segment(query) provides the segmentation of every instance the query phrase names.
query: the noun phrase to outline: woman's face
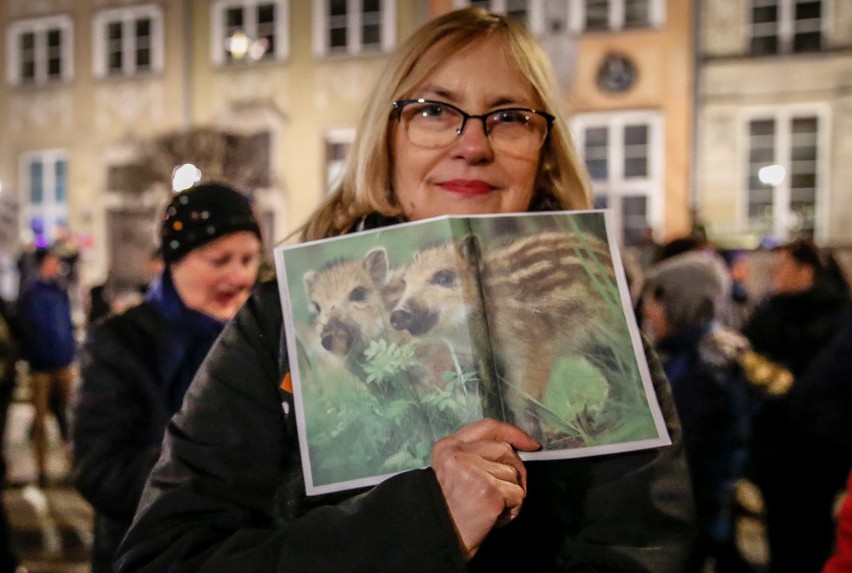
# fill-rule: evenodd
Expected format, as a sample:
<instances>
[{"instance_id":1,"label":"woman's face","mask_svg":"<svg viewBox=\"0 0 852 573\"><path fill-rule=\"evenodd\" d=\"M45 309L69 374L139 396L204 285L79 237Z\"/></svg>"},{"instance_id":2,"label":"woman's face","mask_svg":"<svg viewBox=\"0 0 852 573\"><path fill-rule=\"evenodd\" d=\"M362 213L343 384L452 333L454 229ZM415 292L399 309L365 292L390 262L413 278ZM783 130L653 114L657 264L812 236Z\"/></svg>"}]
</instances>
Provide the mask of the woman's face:
<instances>
[{"instance_id":1,"label":"woman's face","mask_svg":"<svg viewBox=\"0 0 852 573\"><path fill-rule=\"evenodd\" d=\"M230 320L248 298L251 289L256 279L260 260L261 244L254 232L240 231L219 238L207 244L192 250L180 260L172 264L171 270L173 281L180 297L188 308L201 312L222 321Z\"/></svg>"},{"instance_id":2,"label":"woman's face","mask_svg":"<svg viewBox=\"0 0 852 573\"><path fill-rule=\"evenodd\" d=\"M669 335L670 331L669 325L662 302L658 300L649 293L642 298L641 310L643 315L645 331L655 340L659 340Z\"/></svg>"},{"instance_id":3,"label":"woman's face","mask_svg":"<svg viewBox=\"0 0 852 573\"><path fill-rule=\"evenodd\" d=\"M469 119L465 125L463 132L448 145L437 149L418 147L411 144L401 121L395 122L392 144L394 193L408 219L415 220L446 214L478 214L522 212L527 210L532 199L541 151L529 157L516 157L493 149L485 134L481 120ZM541 108L531 86L516 66L503 56L503 48L496 39L486 39L470 46L450 57L406 97L423 98L452 104L470 114L482 114L496 109L510 107Z\"/></svg>"},{"instance_id":4,"label":"woman's face","mask_svg":"<svg viewBox=\"0 0 852 573\"><path fill-rule=\"evenodd\" d=\"M775 252L775 257L770 270L770 274L771 290L773 294L791 293L803 291L810 289L813 285L814 279L814 272L812 267L800 263L787 251L782 249Z\"/></svg>"}]
</instances>

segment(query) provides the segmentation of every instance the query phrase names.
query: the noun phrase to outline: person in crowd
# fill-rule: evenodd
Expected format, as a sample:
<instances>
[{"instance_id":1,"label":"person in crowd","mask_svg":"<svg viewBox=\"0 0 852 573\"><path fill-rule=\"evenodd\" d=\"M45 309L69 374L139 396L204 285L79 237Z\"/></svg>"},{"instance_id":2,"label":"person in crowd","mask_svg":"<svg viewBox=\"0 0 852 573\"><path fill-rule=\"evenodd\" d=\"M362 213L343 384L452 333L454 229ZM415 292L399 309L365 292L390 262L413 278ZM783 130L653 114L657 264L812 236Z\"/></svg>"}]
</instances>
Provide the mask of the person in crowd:
<instances>
[{"instance_id":1,"label":"person in crowd","mask_svg":"<svg viewBox=\"0 0 852 573\"><path fill-rule=\"evenodd\" d=\"M677 418L669 388L657 360L651 360L655 386L674 445L583 459L523 463L517 452L538 449L538 442L515 426L487 418L467 425L433 445L430 468L397 473L373 488L308 497L305 490L278 288L275 281L263 284L223 332L194 379L182 407L167 427L162 454L150 477L133 524L119 550L119 571L230 570L307 572L562 571L679 571L693 537L693 504ZM342 181L302 229L302 239L311 240L444 214L481 214L587 208L590 204L586 178L574 153L553 74L544 53L521 24L475 7L450 12L422 26L395 52L369 100Z\"/></svg>"},{"instance_id":2,"label":"person in crowd","mask_svg":"<svg viewBox=\"0 0 852 573\"><path fill-rule=\"evenodd\" d=\"M754 420L749 473L752 480L761 490L764 500L771 573L804 573L818 571L830 553L833 533L832 502L838 487L842 488L844 474L838 479L816 469L826 467L825 457L835 455L810 438L812 432L800 430L811 424L818 424L824 414L812 410L804 424L794 424L795 411L800 407L792 393L819 353L835 336L849 306L849 286L842 268L830 251L822 251L809 239L797 239L774 249L770 276L770 296L756 307L742 330L756 352L787 369L792 377L791 390L764 399Z\"/></svg>"},{"instance_id":3,"label":"person in crowd","mask_svg":"<svg viewBox=\"0 0 852 573\"><path fill-rule=\"evenodd\" d=\"M145 265L145 271L143 279L136 285L136 289L140 294L144 295L147 291L153 280L160 275L165 265L160 247L149 250Z\"/></svg>"},{"instance_id":4,"label":"person in crowd","mask_svg":"<svg viewBox=\"0 0 852 573\"><path fill-rule=\"evenodd\" d=\"M723 261L716 250L699 228L686 235L676 236L657 246L649 263L649 267L685 253L700 253L713 267L718 276L718 280L724 283L724 288L729 288L730 280ZM715 304L716 319L724 325L728 324L728 316L730 312L730 306L727 300L720 300ZM642 311L643 303L643 291L641 284L634 309L637 322L642 328L644 319L644 315Z\"/></svg>"},{"instance_id":5,"label":"person in crowd","mask_svg":"<svg viewBox=\"0 0 852 573\"><path fill-rule=\"evenodd\" d=\"M846 487L845 497L837 516L837 523L835 547L834 552L822 569L822 573L848 573L852 572L852 472L850 472Z\"/></svg>"},{"instance_id":6,"label":"person in crowd","mask_svg":"<svg viewBox=\"0 0 852 573\"><path fill-rule=\"evenodd\" d=\"M248 198L230 186L206 182L175 195L166 208L160 231L165 268L148 290L141 304L97 323L88 334L81 352L82 384L75 403L73 483L95 510L92 573L111 572L114 553L130 524L146 478L159 454L163 433L170 417L179 409L190 380L222 328L246 300L254 286L261 253L260 229Z\"/></svg>"},{"instance_id":7,"label":"person in crowd","mask_svg":"<svg viewBox=\"0 0 852 573\"><path fill-rule=\"evenodd\" d=\"M86 309L86 323L89 328L99 320L111 313L110 302L108 292L108 286L105 282L92 286L89 291L88 303Z\"/></svg>"},{"instance_id":8,"label":"person in crowd","mask_svg":"<svg viewBox=\"0 0 852 573\"><path fill-rule=\"evenodd\" d=\"M715 571L730 573L752 570L737 548L734 518L734 488L744 471L753 406L747 377L739 361L741 354L748 349L748 341L735 331L723 327L715 320L716 309L726 298L725 286L714 263L701 253L692 251L673 256L650 268L643 289L643 312L645 329L655 343L670 382L683 428L684 444L695 496L699 530L696 545L685 572L702 573L710 559L715 563Z\"/></svg>"},{"instance_id":9,"label":"person in crowd","mask_svg":"<svg viewBox=\"0 0 852 573\"><path fill-rule=\"evenodd\" d=\"M852 466L852 383L852 311L847 311L842 318L837 332L828 346L819 353L803 375L795 380L788 393L792 431L798 438L796 445L805 449L792 454L802 469L808 468L801 487L807 488L804 503L814 504L814 515L802 515L815 527L825 528L819 537L823 542L823 551L830 551L833 534L830 517L835 498L843 489ZM831 573L852 572L852 502L848 497L837 518L835 552L826 571Z\"/></svg>"},{"instance_id":10,"label":"person in crowd","mask_svg":"<svg viewBox=\"0 0 852 573\"><path fill-rule=\"evenodd\" d=\"M21 343L22 356L29 364L34 416L31 434L33 441L39 485L43 487L48 483L47 459L49 444L47 429L47 421L52 412L56 418L63 440L67 439L67 423L66 412L75 374L74 365L77 347L70 300L66 289L58 282L61 272L62 261L58 253L48 247L37 250L38 277L18 298L16 315L22 338Z\"/></svg>"},{"instance_id":11,"label":"person in crowd","mask_svg":"<svg viewBox=\"0 0 852 573\"><path fill-rule=\"evenodd\" d=\"M753 309L753 302L748 289L748 282L751 271L748 255L744 250L733 249L720 250L720 255L724 261L730 278L730 318L726 325L739 331L750 315Z\"/></svg>"},{"instance_id":12,"label":"person in crowd","mask_svg":"<svg viewBox=\"0 0 852 573\"><path fill-rule=\"evenodd\" d=\"M33 240L24 243L16 261L16 266L18 274L18 279L17 292L19 296L23 292L38 278L38 266L36 260L36 253L39 248Z\"/></svg>"},{"instance_id":13,"label":"person in crowd","mask_svg":"<svg viewBox=\"0 0 852 573\"><path fill-rule=\"evenodd\" d=\"M17 350L17 343L8 319L11 311L5 300L0 299L0 437L5 436L8 411L11 402L16 380L15 367L18 355ZM12 532L7 513L5 504L0 498L0 573L21 573L23 568L19 569L20 565L20 560L13 547L12 540ZM4 443L0 443L0 492L5 489L7 468Z\"/></svg>"}]
</instances>

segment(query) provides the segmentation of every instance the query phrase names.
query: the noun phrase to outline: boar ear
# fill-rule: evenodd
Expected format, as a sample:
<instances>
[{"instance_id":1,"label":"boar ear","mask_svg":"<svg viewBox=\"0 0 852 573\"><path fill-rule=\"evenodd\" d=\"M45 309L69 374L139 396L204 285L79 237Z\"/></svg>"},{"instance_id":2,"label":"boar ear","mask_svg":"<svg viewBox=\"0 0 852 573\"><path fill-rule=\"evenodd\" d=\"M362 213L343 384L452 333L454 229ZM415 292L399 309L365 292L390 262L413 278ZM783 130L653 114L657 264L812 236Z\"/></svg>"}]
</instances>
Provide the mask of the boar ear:
<instances>
[{"instance_id":1,"label":"boar ear","mask_svg":"<svg viewBox=\"0 0 852 573\"><path fill-rule=\"evenodd\" d=\"M309 295L312 291L315 280L317 275L316 271L307 271L303 276L303 283L306 291Z\"/></svg>"},{"instance_id":2,"label":"boar ear","mask_svg":"<svg viewBox=\"0 0 852 573\"><path fill-rule=\"evenodd\" d=\"M458 249L460 254L464 260L473 265L477 265L481 255L481 249L479 241L476 235L471 234L464 237L458 245Z\"/></svg>"},{"instance_id":3,"label":"boar ear","mask_svg":"<svg viewBox=\"0 0 852 573\"><path fill-rule=\"evenodd\" d=\"M384 247L376 247L368 252L364 257L362 263L364 267L374 284L380 286L386 283L388 276L388 263L386 251Z\"/></svg>"}]
</instances>

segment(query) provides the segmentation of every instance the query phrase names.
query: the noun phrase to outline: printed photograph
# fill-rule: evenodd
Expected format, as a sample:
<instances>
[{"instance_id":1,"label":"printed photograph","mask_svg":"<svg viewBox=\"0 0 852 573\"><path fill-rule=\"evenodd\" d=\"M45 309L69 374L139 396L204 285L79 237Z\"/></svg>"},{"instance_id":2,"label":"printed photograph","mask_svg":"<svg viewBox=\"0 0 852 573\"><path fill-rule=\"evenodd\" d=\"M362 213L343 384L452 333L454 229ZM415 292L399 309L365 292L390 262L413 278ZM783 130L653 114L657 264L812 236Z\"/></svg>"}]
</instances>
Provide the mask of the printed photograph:
<instances>
[{"instance_id":1,"label":"printed photograph","mask_svg":"<svg viewBox=\"0 0 852 573\"><path fill-rule=\"evenodd\" d=\"M428 465L431 446L440 438L481 417L494 417L519 426L544 444L543 451L524 455L525 459L575 457L658 445L667 439L648 379L634 324L626 318L623 294L607 235L604 212L594 212L474 217L446 217L276 250L300 438L309 492L319 493L373 484L394 473Z\"/></svg>"}]
</instances>

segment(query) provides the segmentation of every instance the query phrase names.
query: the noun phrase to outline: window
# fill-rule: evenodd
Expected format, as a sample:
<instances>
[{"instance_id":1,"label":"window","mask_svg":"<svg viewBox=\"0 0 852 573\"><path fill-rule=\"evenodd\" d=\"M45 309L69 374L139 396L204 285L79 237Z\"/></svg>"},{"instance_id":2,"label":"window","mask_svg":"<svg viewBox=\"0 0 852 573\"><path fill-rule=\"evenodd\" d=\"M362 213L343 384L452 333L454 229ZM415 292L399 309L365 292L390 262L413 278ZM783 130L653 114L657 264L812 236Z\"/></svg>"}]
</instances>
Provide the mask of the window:
<instances>
[{"instance_id":1,"label":"window","mask_svg":"<svg viewBox=\"0 0 852 573\"><path fill-rule=\"evenodd\" d=\"M794 111L784 110L758 116L748 120L748 168L747 183L748 227L751 232L784 241L794 235L814 237L817 230L817 199L819 195L820 168L823 160L820 151L820 115L813 110Z\"/></svg>"},{"instance_id":2,"label":"window","mask_svg":"<svg viewBox=\"0 0 852 573\"><path fill-rule=\"evenodd\" d=\"M577 33L588 32L603 32L655 27L661 27L665 20L665 0L576 0L569 3L571 30Z\"/></svg>"},{"instance_id":3,"label":"window","mask_svg":"<svg viewBox=\"0 0 852 573\"><path fill-rule=\"evenodd\" d=\"M94 18L94 72L97 77L126 77L145 73L161 71L163 64L163 24L160 6L150 5L100 11Z\"/></svg>"},{"instance_id":4,"label":"window","mask_svg":"<svg viewBox=\"0 0 852 573\"><path fill-rule=\"evenodd\" d=\"M480 6L492 12L504 13L525 22L533 33L540 37L563 33L566 29L575 34L599 31L614 31L626 29L656 27L662 26L665 16L665 0L455 0L454 6L458 8L468 6Z\"/></svg>"},{"instance_id":5,"label":"window","mask_svg":"<svg viewBox=\"0 0 852 573\"><path fill-rule=\"evenodd\" d=\"M69 81L73 74L73 44L71 19L66 16L51 17L13 22L9 27L7 39L7 66L9 82L13 85L43 85L60 81Z\"/></svg>"},{"instance_id":6,"label":"window","mask_svg":"<svg viewBox=\"0 0 852 573\"><path fill-rule=\"evenodd\" d=\"M825 23L823 17L825 13L824 0L751 0L751 33L750 50L753 55L769 55L783 53L819 52L823 46L823 27Z\"/></svg>"},{"instance_id":7,"label":"window","mask_svg":"<svg viewBox=\"0 0 852 573\"><path fill-rule=\"evenodd\" d=\"M324 138L325 148L325 158L326 170L325 187L326 191L330 191L341 179L345 165L355 134L355 129L338 129L326 133Z\"/></svg>"},{"instance_id":8,"label":"window","mask_svg":"<svg viewBox=\"0 0 852 573\"><path fill-rule=\"evenodd\" d=\"M395 42L395 0L314 0L315 25L314 42L315 53L320 56L329 55L356 55L362 53L389 51Z\"/></svg>"},{"instance_id":9,"label":"window","mask_svg":"<svg viewBox=\"0 0 852 573\"><path fill-rule=\"evenodd\" d=\"M633 245L648 239L651 231L660 226L662 214L662 162L663 158L662 121L656 112L620 112L599 114L582 114L574 117L574 131L578 137L577 144L591 177L596 208L611 208L623 233L622 239L626 245Z\"/></svg>"},{"instance_id":10,"label":"window","mask_svg":"<svg viewBox=\"0 0 852 573\"><path fill-rule=\"evenodd\" d=\"M520 21L527 22L529 17L529 12L534 9L534 2L530 0L456 0L455 7L478 6L484 8L490 12L506 14ZM551 0L548 4L554 4ZM540 3L540 0L535 1Z\"/></svg>"},{"instance_id":11,"label":"window","mask_svg":"<svg viewBox=\"0 0 852 573\"><path fill-rule=\"evenodd\" d=\"M212 11L212 38L211 45L213 62L220 65L229 64L233 65L285 59L288 54L287 24L289 17L287 0L217 0Z\"/></svg>"},{"instance_id":12,"label":"window","mask_svg":"<svg viewBox=\"0 0 852 573\"><path fill-rule=\"evenodd\" d=\"M53 150L26 154L22 157L21 172L23 195L23 215L26 220L26 228L32 230L40 244L49 242L57 228L66 225L67 221L68 179L66 154L62 151Z\"/></svg>"}]
</instances>

